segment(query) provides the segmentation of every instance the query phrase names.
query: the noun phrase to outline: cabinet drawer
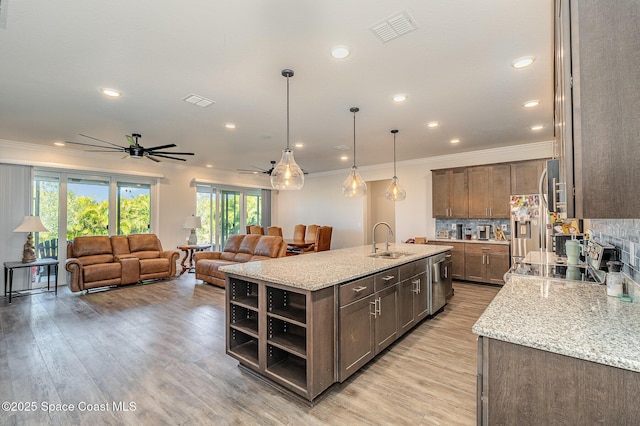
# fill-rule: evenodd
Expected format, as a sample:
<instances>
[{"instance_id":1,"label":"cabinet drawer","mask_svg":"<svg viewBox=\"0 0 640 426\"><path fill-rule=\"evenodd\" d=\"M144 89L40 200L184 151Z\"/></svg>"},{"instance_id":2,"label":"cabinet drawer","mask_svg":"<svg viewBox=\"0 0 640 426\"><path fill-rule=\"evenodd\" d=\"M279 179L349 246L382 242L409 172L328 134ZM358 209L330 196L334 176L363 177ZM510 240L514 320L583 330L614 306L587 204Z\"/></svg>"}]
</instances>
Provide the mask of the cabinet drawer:
<instances>
[{"instance_id":1,"label":"cabinet drawer","mask_svg":"<svg viewBox=\"0 0 640 426\"><path fill-rule=\"evenodd\" d=\"M340 285L340 306L344 306L354 301L372 294L374 290L374 280L373 276L372 276L346 284Z\"/></svg>"},{"instance_id":2,"label":"cabinet drawer","mask_svg":"<svg viewBox=\"0 0 640 426\"><path fill-rule=\"evenodd\" d=\"M402 280L409 278L424 272L427 270L427 259L423 259L399 266L399 279Z\"/></svg>"},{"instance_id":3,"label":"cabinet drawer","mask_svg":"<svg viewBox=\"0 0 640 426\"><path fill-rule=\"evenodd\" d=\"M500 253L509 254L509 245L489 244L469 243L465 245L465 253L489 253L487 252L496 253Z\"/></svg>"},{"instance_id":4,"label":"cabinet drawer","mask_svg":"<svg viewBox=\"0 0 640 426\"><path fill-rule=\"evenodd\" d=\"M374 291L376 292L398 283L399 281L399 269L398 267L392 268L374 275Z\"/></svg>"}]
</instances>

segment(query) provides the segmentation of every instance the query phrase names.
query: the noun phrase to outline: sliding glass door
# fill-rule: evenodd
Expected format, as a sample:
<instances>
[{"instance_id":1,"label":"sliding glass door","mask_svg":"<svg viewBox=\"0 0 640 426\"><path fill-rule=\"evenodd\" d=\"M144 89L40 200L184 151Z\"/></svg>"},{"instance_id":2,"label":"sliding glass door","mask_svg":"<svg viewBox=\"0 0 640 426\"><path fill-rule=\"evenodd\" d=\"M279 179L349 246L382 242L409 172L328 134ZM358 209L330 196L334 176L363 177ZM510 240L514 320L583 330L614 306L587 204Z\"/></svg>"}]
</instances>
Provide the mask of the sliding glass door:
<instances>
[{"instance_id":1,"label":"sliding glass door","mask_svg":"<svg viewBox=\"0 0 640 426\"><path fill-rule=\"evenodd\" d=\"M221 190L221 247L224 247L229 235L243 233L245 232L240 232L241 220L240 216L241 212L240 205L241 193L237 191Z\"/></svg>"}]
</instances>

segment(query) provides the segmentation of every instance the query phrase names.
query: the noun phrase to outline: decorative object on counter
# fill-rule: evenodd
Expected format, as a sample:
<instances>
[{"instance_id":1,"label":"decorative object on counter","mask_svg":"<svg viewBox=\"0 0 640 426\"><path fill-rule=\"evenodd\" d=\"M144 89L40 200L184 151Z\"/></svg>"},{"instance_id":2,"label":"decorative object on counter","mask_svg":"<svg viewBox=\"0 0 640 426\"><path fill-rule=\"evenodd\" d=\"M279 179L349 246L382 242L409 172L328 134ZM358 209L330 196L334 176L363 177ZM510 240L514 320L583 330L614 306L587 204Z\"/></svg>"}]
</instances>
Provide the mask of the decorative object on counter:
<instances>
[{"instance_id":1,"label":"decorative object on counter","mask_svg":"<svg viewBox=\"0 0 640 426\"><path fill-rule=\"evenodd\" d=\"M202 228L201 217L199 216L192 215L186 217L183 226L184 229L190 229L191 231L190 235L187 242L188 245L197 245L197 241L196 228Z\"/></svg>"},{"instance_id":2,"label":"decorative object on counter","mask_svg":"<svg viewBox=\"0 0 640 426\"><path fill-rule=\"evenodd\" d=\"M342 192L345 197L360 197L365 195L367 190L366 183L359 173L356 164L356 132L355 128L356 114L360 109L357 107L353 107L349 109L353 114L353 165L349 174L342 184Z\"/></svg>"},{"instance_id":3,"label":"decorative object on counter","mask_svg":"<svg viewBox=\"0 0 640 426\"><path fill-rule=\"evenodd\" d=\"M623 263L619 261L607 261L608 272L606 277L607 295L609 296L618 297L624 295L623 288L623 282L624 280L621 271Z\"/></svg>"},{"instance_id":4,"label":"decorative object on counter","mask_svg":"<svg viewBox=\"0 0 640 426\"><path fill-rule=\"evenodd\" d=\"M506 239L506 237L503 230L501 228L497 227L495 228L494 229L494 238L499 241L505 241Z\"/></svg>"},{"instance_id":5,"label":"decorative object on counter","mask_svg":"<svg viewBox=\"0 0 640 426\"><path fill-rule=\"evenodd\" d=\"M13 232L26 232L28 233L26 241L23 247L22 263L28 263L36 261L33 232L48 232L48 229L44 227L39 216L24 216L22 223L16 228L15 228ZM6 273L5 278L6 280Z\"/></svg>"},{"instance_id":6,"label":"decorative object on counter","mask_svg":"<svg viewBox=\"0 0 640 426\"><path fill-rule=\"evenodd\" d=\"M567 257L567 263L570 265L577 265L579 262L579 257L582 251L582 245L576 240L572 240L565 243L565 249Z\"/></svg>"},{"instance_id":7,"label":"decorative object on counter","mask_svg":"<svg viewBox=\"0 0 640 426\"><path fill-rule=\"evenodd\" d=\"M396 135L399 131L396 129L390 131L393 135L394 141L394 150L393 148L394 156L394 174L391 182L385 193L385 198L392 201L403 201L406 197L406 191L399 185L397 176L396 175Z\"/></svg>"},{"instance_id":8,"label":"decorative object on counter","mask_svg":"<svg viewBox=\"0 0 640 426\"><path fill-rule=\"evenodd\" d=\"M428 241L426 237L415 237L415 243L418 244L427 244Z\"/></svg>"},{"instance_id":9,"label":"decorative object on counter","mask_svg":"<svg viewBox=\"0 0 640 426\"><path fill-rule=\"evenodd\" d=\"M294 160L293 153L289 146L290 137L289 124L289 78L293 76L294 72L289 69L284 69L281 73L287 80L287 143L281 159L272 172L270 178L271 184L274 189L287 190L297 190L302 188L304 184L304 173Z\"/></svg>"}]
</instances>

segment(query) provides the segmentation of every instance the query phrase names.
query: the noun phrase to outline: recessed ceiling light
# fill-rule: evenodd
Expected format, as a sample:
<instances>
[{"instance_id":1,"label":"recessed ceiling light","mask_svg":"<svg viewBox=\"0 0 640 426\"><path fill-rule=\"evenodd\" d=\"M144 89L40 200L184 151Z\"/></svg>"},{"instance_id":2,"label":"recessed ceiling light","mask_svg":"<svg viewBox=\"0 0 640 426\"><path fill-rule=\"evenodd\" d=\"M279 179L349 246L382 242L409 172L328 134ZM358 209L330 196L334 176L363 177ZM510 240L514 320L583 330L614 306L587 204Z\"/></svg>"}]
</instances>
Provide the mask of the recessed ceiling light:
<instances>
[{"instance_id":1,"label":"recessed ceiling light","mask_svg":"<svg viewBox=\"0 0 640 426\"><path fill-rule=\"evenodd\" d=\"M211 164L206 164L205 167L208 168L213 168L213 165Z\"/></svg>"},{"instance_id":2,"label":"recessed ceiling light","mask_svg":"<svg viewBox=\"0 0 640 426\"><path fill-rule=\"evenodd\" d=\"M406 100L407 99L407 95L403 94L396 94L398 95L394 95L392 99L396 102L402 102Z\"/></svg>"},{"instance_id":3,"label":"recessed ceiling light","mask_svg":"<svg viewBox=\"0 0 640 426\"><path fill-rule=\"evenodd\" d=\"M237 126L233 123L226 123L225 126L225 128L230 129L235 129L236 127Z\"/></svg>"},{"instance_id":4,"label":"recessed ceiling light","mask_svg":"<svg viewBox=\"0 0 640 426\"><path fill-rule=\"evenodd\" d=\"M53 144L56 146L61 146L59 147L65 146L65 143L63 142L54 142Z\"/></svg>"},{"instance_id":5,"label":"recessed ceiling light","mask_svg":"<svg viewBox=\"0 0 640 426\"><path fill-rule=\"evenodd\" d=\"M440 123L436 121L432 121L427 123L427 127L431 128L435 128L439 126Z\"/></svg>"},{"instance_id":6,"label":"recessed ceiling light","mask_svg":"<svg viewBox=\"0 0 640 426\"><path fill-rule=\"evenodd\" d=\"M543 129L544 127L544 125L535 125L530 128L533 131L538 131Z\"/></svg>"},{"instance_id":7,"label":"recessed ceiling light","mask_svg":"<svg viewBox=\"0 0 640 426\"><path fill-rule=\"evenodd\" d=\"M115 89L107 88L102 88L100 92L109 97L119 97L123 94L121 92Z\"/></svg>"},{"instance_id":8,"label":"recessed ceiling light","mask_svg":"<svg viewBox=\"0 0 640 426\"><path fill-rule=\"evenodd\" d=\"M535 57L531 56L526 56L517 59L513 61L511 65L515 68L518 69L524 68L530 66L535 61Z\"/></svg>"},{"instance_id":9,"label":"recessed ceiling light","mask_svg":"<svg viewBox=\"0 0 640 426\"><path fill-rule=\"evenodd\" d=\"M528 108L532 108L537 106L541 103L540 102L539 100L530 100L523 103L523 107Z\"/></svg>"},{"instance_id":10,"label":"recessed ceiling light","mask_svg":"<svg viewBox=\"0 0 640 426\"><path fill-rule=\"evenodd\" d=\"M344 161L348 160L348 156L344 155L339 158Z\"/></svg>"},{"instance_id":11,"label":"recessed ceiling light","mask_svg":"<svg viewBox=\"0 0 640 426\"><path fill-rule=\"evenodd\" d=\"M450 142L452 144L456 144L460 142L460 139L458 138L453 138L455 139L451 139Z\"/></svg>"},{"instance_id":12,"label":"recessed ceiling light","mask_svg":"<svg viewBox=\"0 0 640 426\"><path fill-rule=\"evenodd\" d=\"M294 146L297 148L301 148L304 147L304 144L300 142L297 143L296 142Z\"/></svg>"},{"instance_id":13,"label":"recessed ceiling light","mask_svg":"<svg viewBox=\"0 0 640 426\"><path fill-rule=\"evenodd\" d=\"M331 53L332 57L336 58L337 59L343 59L349 56L350 55L350 51L348 46L342 45L337 45L332 48Z\"/></svg>"}]
</instances>

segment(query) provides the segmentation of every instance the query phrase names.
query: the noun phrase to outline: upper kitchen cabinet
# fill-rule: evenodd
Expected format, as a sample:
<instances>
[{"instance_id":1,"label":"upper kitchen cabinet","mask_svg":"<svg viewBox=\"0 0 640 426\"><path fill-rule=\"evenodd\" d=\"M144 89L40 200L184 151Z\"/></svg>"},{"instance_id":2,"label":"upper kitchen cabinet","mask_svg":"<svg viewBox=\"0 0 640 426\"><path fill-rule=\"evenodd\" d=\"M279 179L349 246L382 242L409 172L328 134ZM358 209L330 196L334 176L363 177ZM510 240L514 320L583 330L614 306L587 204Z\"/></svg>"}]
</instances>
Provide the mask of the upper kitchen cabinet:
<instances>
[{"instance_id":1,"label":"upper kitchen cabinet","mask_svg":"<svg viewBox=\"0 0 640 426\"><path fill-rule=\"evenodd\" d=\"M469 194L469 218L509 218L509 197L511 193L511 168L509 164L497 164L497 165L473 167L468 168Z\"/></svg>"},{"instance_id":2,"label":"upper kitchen cabinet","mask_svg":"<svg viewBox=\"0 0 640 426\"><path fill-rule=\"evenodd\" d=\"M468 190L467 171L464 167L455 169L437 170L432 171L432 196L433 218L468 218Z\"/></svg>"},{"instance_id":3,"label":"upper kitchen cabinet","mask_svg":"<svg viewBox=\"0 0 640 426\"><path fill-rule=\"evenodd\" d=\"M638 74L640 67L640 2L633 0L602 1L594 0L555 0L555 59L556 139L558 143L560 163L559 189L565 193L566 206L561 206L569 218L639 218L640 198L636 195L640 182L640 81Z\"/></svg>"},{"instance_id":4,"label":"upper kitchen cabinet","mask_svg":"<svg viewBox=\"0 0 640 426\"><path fill-rule=\"evenodd\" d=\"M518 195L537 194L540 192L539 185L540 178L546 165L546 160L535 160L529 161L516 162L511 164L511 194Z\"/></svg>"}]
</instances>

